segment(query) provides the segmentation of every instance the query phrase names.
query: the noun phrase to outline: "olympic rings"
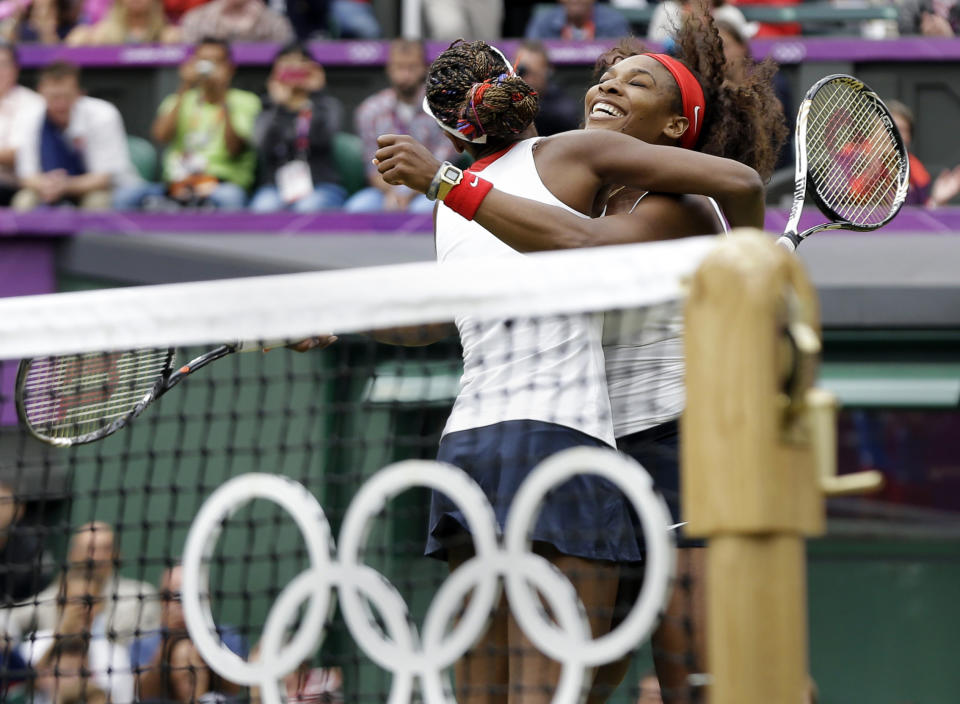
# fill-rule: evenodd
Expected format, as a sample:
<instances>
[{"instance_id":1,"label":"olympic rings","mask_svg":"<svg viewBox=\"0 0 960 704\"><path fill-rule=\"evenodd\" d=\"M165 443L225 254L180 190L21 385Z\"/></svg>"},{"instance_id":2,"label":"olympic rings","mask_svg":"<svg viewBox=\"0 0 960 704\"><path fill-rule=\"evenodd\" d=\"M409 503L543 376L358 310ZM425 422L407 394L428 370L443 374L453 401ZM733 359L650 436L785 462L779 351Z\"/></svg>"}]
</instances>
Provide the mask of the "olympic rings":
<instances>
[{"instance_id":1,"label":"olympic rings","mask_svg":"<svg viewBox=\"0 0 960 704\"><path fill-rule=\"evenodd\" d=\"M201 656L215 672L238 684L259 687L264 704L282 704L281 680L318 648L334 604L333 589L337 589L344 619L355 640L372 661L394 674L388 702L398 704L412 701L418 679L423 700L431 704L451 701L444 671L465 654L482 633L500 595L500 580L504 580L511 608L522 629L538 649L564 666L553 702L578 702L585 692L586 674L591 668L625 655L653 630L668 599L674 568L674 538L668 527L671 518L662 499L654 492L651 478L636 461L607 449L580 447L566 450L545 460L526 477L511 505L502 540L498 542L495 515L480 487L460 469L433 461L411 460L388 466L367 480L347 510L339 538L339 559L335 559L330 527L322 508L308 489L286 477L259 473L241 475L223 484L205 502L189 530L183 556L182 600L187 628ZM634 506L642 524L647 549L642 593L623 622L609 634L592 640L588 621L573 585L549 561L531 552L528 534L537 519L543 498L553 487L578 474L600 475L620 488ZM285 586L267 616L256 662L245 661L218 642L208 599L209 576L205 566L214 551L224 520L253 499L271 500L289 513L302 533L311 566ZM428 610L420 633L409 623L406 604L396 588L381 574L362 562L365 540L372 521L391 498L412 487L427 487L446 494L462 511L474 540L475 555L444 580ZM307 603L300 627L287 643L284 639L302 604ZM545 619L539 598L545 598L557 623ZM373 604L385 627L381 630L369 613ZM471 596L463 614L454 619L467 594Z\"/></svg>"}]
</instances>

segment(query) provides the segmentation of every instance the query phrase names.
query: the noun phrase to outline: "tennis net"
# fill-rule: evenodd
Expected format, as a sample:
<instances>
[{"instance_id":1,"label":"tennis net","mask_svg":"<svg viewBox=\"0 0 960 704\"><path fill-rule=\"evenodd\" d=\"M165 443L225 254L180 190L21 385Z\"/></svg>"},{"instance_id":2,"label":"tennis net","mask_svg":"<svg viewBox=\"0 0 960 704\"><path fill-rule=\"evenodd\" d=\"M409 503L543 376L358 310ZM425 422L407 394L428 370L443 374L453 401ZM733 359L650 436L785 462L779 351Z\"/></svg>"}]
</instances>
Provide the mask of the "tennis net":
<instances>
[{"instance_id":1,"label":"tennis net","mask_svg":"<svg viewBox=\"0 0 960 704\"><path fill-rule=\"evenodd\" d=\"M141 699L244 698L363 702L441 700L455 669L458 695L479 686L499 695L507 687L549 687L535 660L507 683L496 668L511 650L465 650L479 636L502 642L484 626L497 607L502 574L515 619L536 648L563 662L556 680L563 695L582 692L584 671L642 647L666 601L673 565L673 518L636 465L608 451L616 435L637 437L644 465L672 459L649 429L668 425L682 401L680 330L684 281L716 244L712 238L443 264L425 264L94 291L0 300L0 358L4 367L0 493L6 539L0 549L4 610L3 686L8 697L108 696L116 703ZM54 357L36 362L37 374L20 385L23 418L38 407L35 434L84 435L115 420L130 422L101 440L61 448L38 441L17 419L14 371L21 359ZM228 355L184 376L182 382L148 405L142 399L189 359L237 339L269 350ZM634 660L613 701L636 701L641 670L649 669L649 650ZM584 621L566 583L527 550L533 548L573 575L589 620ZM339 336L329 347L298 353L277 345L330 334ZM564 565L559 553L623 566L619 573ZM594 646L579 645L611 619L623 625ZM435 462L442 433L444 462L468 468L480 485ZM466 565L449 581L446 560ZM147 382L126 377L129 370L152 372ZM672 502L678 489L667 481L661 493ZM691 654L667 653L689 665Z\"/></svg>"}]
</instances>

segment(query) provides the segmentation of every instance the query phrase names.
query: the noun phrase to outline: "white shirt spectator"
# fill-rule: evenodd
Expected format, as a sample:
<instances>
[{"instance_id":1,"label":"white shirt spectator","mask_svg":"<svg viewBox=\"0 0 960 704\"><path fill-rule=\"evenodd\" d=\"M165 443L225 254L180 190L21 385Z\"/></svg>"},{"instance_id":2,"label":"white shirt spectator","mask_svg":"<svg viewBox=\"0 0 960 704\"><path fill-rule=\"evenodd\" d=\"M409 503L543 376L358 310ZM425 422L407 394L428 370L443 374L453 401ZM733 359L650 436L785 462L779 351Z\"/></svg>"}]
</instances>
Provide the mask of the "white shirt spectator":
<instances>
[{"instance_id":1,"label":"white shirt spectator","mask_svg":"<svg viewBox=\"0 0 960 704\"><path fill-rule=\"evenodd\" d=\"M121 114L113 104L100 99L85 96L78 98L72 109L65 136L82 154L87 174L107 173L111 175L113 187L135 184L141 180L130 159L125 130ZM45 113L41 111L33 115L26 126L25 139L17 154L17 176L22 179L41 173L40 148L40 135Z\"/></svg>"},{"instance_id":2,"label":"white shirt spectator","mask_svg":"<svg viewBox=\"0 0 960 704\"><path fill-rule=\"evenodd\" d=\"M18 153L24 141L26 133L26 127L44 108L44 102L41 96L26 87L16 85L0 98L0 150L12 149ZM0 179L12 180L14 174L14 169L0 165Z\"/></svg>"},{"instance_id":3,"label":"white shirt spectator","mask_svg":"<svg viewBox=\"0 0 960 704\"><path fill-rule=\"evenodd\" d=\"M123 646L125 653L134 639L147 632L158 629L160 625L160 614L159 597L156 590L151 584L113 575L105 582L101 596L107 601L103 616L104 633L114 641ZM28 601L10 608L8 618L0 623L5 626L11 638L23 633L24 641L29 640L29 633L53 632L56 627L59 616L58 596L61 591L61 580L57 579L45 589Z\"/></svg>"},{"instance_id":4,"label":"white shirt spectator","mask_svg":"<svg viewBox=\"0 0 960 704\"><path fill-rule=\"evenodd\" d=\"M131 704L134 700L135 683L126 648L107 639L105 633L105 618L103 614L93 620L87 663L93 680L108 696L111 704ZM19 647L20 656L31 666L36 666L42 657L54 645L54 635L52 631L37 631L31 636L27 637ZM42 704L39 697L34 704Z\"/></svg>"}]
</instances>

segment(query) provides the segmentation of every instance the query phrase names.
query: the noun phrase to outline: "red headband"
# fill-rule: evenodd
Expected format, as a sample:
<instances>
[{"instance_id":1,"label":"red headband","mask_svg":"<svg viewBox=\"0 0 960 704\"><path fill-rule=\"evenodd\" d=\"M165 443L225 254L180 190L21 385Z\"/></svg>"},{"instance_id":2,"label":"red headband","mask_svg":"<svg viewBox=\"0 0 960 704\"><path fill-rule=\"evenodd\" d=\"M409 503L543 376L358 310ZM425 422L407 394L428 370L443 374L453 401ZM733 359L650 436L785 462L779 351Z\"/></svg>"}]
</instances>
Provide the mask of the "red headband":
<instances>
[{"instance_id":1,"label":"red headband","mask_svg":"<svg viewBox=\"0 0 960 704\"><path fill-rule=\"evenodd\" d=\"M705 100L702 88L692 72L681 62L665 54L646 53L645 55L658 61L672 74L680 89L683 113L689 122L689 126L682 136L680 143L681 147L691 149L696 145L702 126L705 110Z\"/></svg>"}]
</instances>

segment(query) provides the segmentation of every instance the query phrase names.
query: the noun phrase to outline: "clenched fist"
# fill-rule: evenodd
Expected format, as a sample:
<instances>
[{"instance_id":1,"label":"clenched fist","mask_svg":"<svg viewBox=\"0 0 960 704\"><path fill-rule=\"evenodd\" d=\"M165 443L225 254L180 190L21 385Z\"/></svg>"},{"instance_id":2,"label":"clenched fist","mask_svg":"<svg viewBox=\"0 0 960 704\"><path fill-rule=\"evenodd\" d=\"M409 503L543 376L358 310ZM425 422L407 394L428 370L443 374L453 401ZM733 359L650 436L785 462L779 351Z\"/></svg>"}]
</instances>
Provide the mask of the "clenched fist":
<instances>
[{"instance_id":1,"label":"clenched fist","mask_svg":"<svg viewBox=\"0 0 960 704\"><path fill-rule=\"evenodd\" d=\"M378 148L373 161L385 181L392 185L404 185L421 193L425 193L441 164L426 147L408 135L385 134L378 137Z\"/></svg>"}]
</instances>

